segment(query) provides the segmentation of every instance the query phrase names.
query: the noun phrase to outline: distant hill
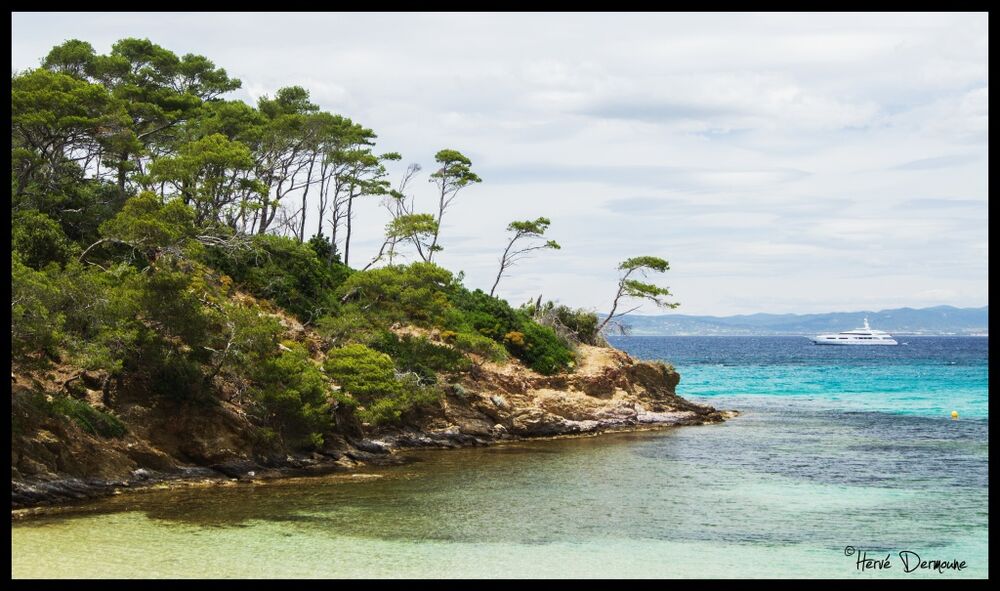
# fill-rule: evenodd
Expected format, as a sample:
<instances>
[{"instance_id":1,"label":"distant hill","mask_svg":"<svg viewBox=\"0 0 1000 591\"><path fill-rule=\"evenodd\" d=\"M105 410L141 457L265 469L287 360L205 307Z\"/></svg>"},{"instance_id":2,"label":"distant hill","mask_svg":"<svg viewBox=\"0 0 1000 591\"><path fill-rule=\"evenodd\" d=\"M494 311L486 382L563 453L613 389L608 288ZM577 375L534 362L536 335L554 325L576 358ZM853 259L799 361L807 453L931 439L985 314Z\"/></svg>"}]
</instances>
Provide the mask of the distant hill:
<instances>
[{"instance_id":1,"label":"distant hill","mask_svg":"<svg viewBox=\"0 0 1000 591\"><path fill-rule=\"evenodd\" d=\"M842 312L814 314L757 314L720 317L675 314L653 315L626 315L622 320L630 329L629 334L638 336L647 335L677 336L685 335L810 335L847 330L861 327L866 316L873 328L901 335L961 335L984 334L988 333L988 306L977 308L958 308L951 306L936 306L922 309L904 308L876 311Z\"/></svg>"}]
</instances>

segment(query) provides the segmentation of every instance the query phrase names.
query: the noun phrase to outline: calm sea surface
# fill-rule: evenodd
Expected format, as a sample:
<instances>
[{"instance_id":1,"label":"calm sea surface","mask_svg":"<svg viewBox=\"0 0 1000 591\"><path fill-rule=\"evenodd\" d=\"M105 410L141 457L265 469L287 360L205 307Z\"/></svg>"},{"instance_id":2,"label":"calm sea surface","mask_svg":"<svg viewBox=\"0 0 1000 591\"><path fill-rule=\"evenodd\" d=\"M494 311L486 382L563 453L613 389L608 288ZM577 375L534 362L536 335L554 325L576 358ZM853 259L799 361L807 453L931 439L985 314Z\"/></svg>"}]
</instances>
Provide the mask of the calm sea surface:
<instances>
[{"instance_id":1,"label":"calm sea surface","mask_svg":"<svg viewBox=\"0 0 1000 591\"><path fill-rule=\"evenodd\" d=\"M513 444L489 448L414 453L412 464L357 474L217 488L143 492L89 503L64 514L12 523L12 576L17 577L755 577L988 577L988 338L907 338L898 347L820 347L801 337L618 337L613 344L640 358L668 360L681 372L680 395L743 413L725 424L652 432ZM962 571L904 570L901 551L910 551L924 560L966 561ZM888 556L889 569L859 569L859 553L880 561Z\"/></svg>"}]
</instances>

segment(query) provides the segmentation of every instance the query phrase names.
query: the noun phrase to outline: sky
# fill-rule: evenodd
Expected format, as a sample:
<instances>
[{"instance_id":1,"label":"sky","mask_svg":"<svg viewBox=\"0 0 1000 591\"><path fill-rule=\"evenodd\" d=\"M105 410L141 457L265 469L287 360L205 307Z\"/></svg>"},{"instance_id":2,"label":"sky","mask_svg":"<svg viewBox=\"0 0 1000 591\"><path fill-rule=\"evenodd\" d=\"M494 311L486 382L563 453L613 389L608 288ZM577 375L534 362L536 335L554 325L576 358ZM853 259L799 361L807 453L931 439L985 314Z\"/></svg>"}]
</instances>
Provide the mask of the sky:
<instances>
[{"instance_id":1,"label":"sky","mask_svg":"<svg viewBox=\"0 0 1000 591\"><path fill-rule=\"evenodd\" d=\"M252 102L285 86L303 85L322 109L341 114L377 131L379 151L402 153L403 160L391 170L395 181L410 162L425 170L411 185L420 210L431 212L437 203L428 177L436 151L450 147L467 155L483 182L463 190L443 219L441 265L465 272L465 285L490 290L511 221L547 216L552 222L547 235L563 246L521 262L500 284L497 293L516 305L539 296L573 306L607 312L617 287L619 261L648 254L669 260L670 270L649 278L669 288L684 314L809 313L942 305L985 306L988 299L988 14L940 14L661 14L411 14L16 13L12 15L12 72L36 67L51 47L71 38L86 40L103 54L121 37L147 38L175 52L203 54L244 83L231 97ZM363 266L378 250L388 215L373 198L357 208L351 266ZM662 313L648 304L639 313Z\"/></svg>"}]
</instances>

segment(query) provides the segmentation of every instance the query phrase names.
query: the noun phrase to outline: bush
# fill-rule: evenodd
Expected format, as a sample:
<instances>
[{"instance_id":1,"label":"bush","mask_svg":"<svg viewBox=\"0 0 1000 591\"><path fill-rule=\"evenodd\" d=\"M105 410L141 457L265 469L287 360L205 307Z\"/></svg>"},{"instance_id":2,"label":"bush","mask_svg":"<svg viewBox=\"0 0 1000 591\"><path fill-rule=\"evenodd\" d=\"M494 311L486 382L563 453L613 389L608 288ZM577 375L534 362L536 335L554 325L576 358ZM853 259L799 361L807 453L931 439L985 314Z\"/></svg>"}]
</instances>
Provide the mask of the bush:
<instances>
[{"instance_id":1,"label":"bush","mask_svg":"<svg viewBox=\"0 0 1000 591\"><path fill-rule=\"evenodd\" d=\"M105 438L121 438L126 434L127 430L123 423L114 416L96 409L87 403L68 397L60 396L52 399L51 408L54 414L65 416L78 424L87 432Z\"/></svg>"},{"instance_id":2,"label":"bush","mask_svg":"<svg viewBox=\"0 0 1000 591\"><path fill-rule=\"evenodd\" d=\"M441 396L440 390L435 387L421 386L414 380L403 380L400 392L393 396L379 399L364 409L358 411L357 416L361 421L376 426L401 423L405 413L413 409L430 406L439 403Z\"/></svg>"},{"instance_id":3,"label":"bush","mask_svg":"<svg viewBox=\"0 0 1000 591\"><path fill-rule=\"evenodd\" d=\"M457 332L479 333L499 343L503 343L505 335L509 332L519 330L520 320L516 313L507 302L488 295L481 290L470 291L461 286L454 290L451 298L458 312L452 315L451 322Z\"/></svg>"},{"instance_id":4,"label":"bush","mask_svg":"<svg viewBox=\"0 0 1000 591\"><path fill-rule=\"evenodd\" d=\"M467 370L472 363L460 351L447 347L434 344L425 337L406 335L399 337L390 332L383 332L378 339L373 342L371 347L388 355L392 358L398 370L404 372L414 372L424 381L431 383L436 382L438 372L458 372Z\"/></svg>"},{"instance_id":5,"label":"bush","mask_svg":"<svg viewBox=\"0 0 1000 591\"><path fill-rule=\"evenodd\" d=\"M150 374L151 389L156 393L180 399L195 399L204 392L204 374L200 363L188 357L176 348L157 340L148 348L155 351L156 358L150 359L150 355L145 355L141 366L135 369Z\"/></svg>"},{"instance_id":6,"label":"bush","mask_svg":"<svg viewBox=\"0 0 1000 591\"><path fill-rule=\"evenodd\" d=\"M447 329L442 334L442 338L461 352L475 354L493 361L504 361L509 351L538 372L551 373L568 369L574 356L570 345L555 333L536 324L529 315L515 310L505 301L489 296L480 290L468 291L447 271L429 263L415 263L408 266L389 266L353 274L341 286L337 294L346 301L338 315L320 321L321 330L336 342L347 340L360 341L396 356L411 356L398 364L401 369L418 366L415 357L434 354L430 349L406 352L371 331L386 330L396 323ZM412 369L426 378L433 368L428 366L420 370ZM506 338L513 333L521 335L513 340Z\"/></svg>"},{"instance_id":7,"label":"bush","mask_svg":"<svg viewBox=\"0 0 1000 591\"><path fill-rule=\"evenodd\" d=\"M146 191L126 201L123 208L115 216L101 224L99 230L102 236L122 241L143 251L147 258L155 258L150 255L160 248L176 246L185 242L195 234L194 217L195 211L177 199L164 204L161 198L154 193Z\"/></svg>"},{"instance_id":8,"label":"bush","mask_svg":"<svg viewBox=\"0 0 1000 591\"><path fill-rule=\"evenodd\" d=\"M422 386L416 376L411 374L400 379L396 377L392 359L388 355L359 344L353 344L329 352L325 366L327 373L340 384L342 389L358 398L365 406L356 412L359 419L375 426L401 422L404 413L415 407L436 403L440 398L440 392L434 387Z\"/></svg>"},{"instance_id":9,"label":"bush","mask_svg":"<svg viewBox=\"0 0 1000 591\"><path fill-rule=\"evenodd\" d=\"M578 340L583 343L593 345L600 345L601 339L597 331L598 323L599 322L596 313L581 309L572 309L561 304L553 309L556 318L560 324L573 332Z\"/></svg>"},{"instance_id":10,"label":"bush","mask_svg":"<svg viewBox=\"0 0 1000 591\"><path fill-rule=\"evenodd\" d=\"M214 319L218 329L214 330L217 342L212 344L215 351L212 361L213 371L220 373L224 370L237 376L249 375L255 366L277 352L282 326L276 317L264 314L257 306L240 304L234 301L224 301L219 307Z\"/></svg>"},{"instance_id":11,"label":"bush","mask_svg":"<svg viewBox=\"0 0 1000 591\"><path fill-rule=\"evenodd\" d=\"M323 316L316 323L316 330L332 344L344 344L350 342L365 344L370 344L379 338L384 329L377 326L360 310L355 307L344 307L339 314Z\"/></svg>"},{"instance_id":12,"label":"bush","mask_svg":"<svg viewBox=\"0 0 1000 591\"><path fill-rule=\"evenodd\" d=\"M388 355L360 344L351 344L328 352L324 367L328 375L341 386L342 390L356 397L363 403L367 404L380 398L395 396L401 392L401 385L395 376L395 368L392 360Z\"/></svg>"},{"instance_id":13,"label":"bush","mask_svg":"<svg viewBox=\"0 0 1000 591\"><path fill-rule=\"evenodd\" d=\"M12 209L34 209L56 221L68 239L81 245L88 246L99 238L98 227L101 222L113 216L120 203L118 198L120 194L116 184L104 182L94 179L85 179L82 169L76 163L65 163L62 168L70 182L57 184L31 185L24 194L12 196Z\"/></svg>"},{"instance_id":14,"label":"bush","mask_svg":"<svg viewBox=\"0 0 1000 591\"><path fill-rule=\"evenodd\" d=\"M213 321L210 309L204 302L210 298L213 286L206 283L206 278L195 269L189 269L178 266L173 268L165 264L160 264L155 271L147 274L138 291L139 306L144 317L158 326L160 335L178 338L190 348L195 358L203 361L207 359L208 353L204 347L213 336Z\"/></svg>"},{"instance_id":15,"label":"bush","mask_svg":"<svg viewBox=\"0 0 1000 591\"><path fill-rule=\"evenodd\" d=\"M41 271L36 271L22 264L16 254L12 259L12 348L16 360L28 353L44 351L53 356L65 350L71 362L89 369L105 369L117 374L126 356L135 354L140 334L152 331L141 322L140 294L148 277L127 266L113 267L107 271L70 261L62 270L54 262Z\"/></svg>"},{"instance_id":16,"label":"bush","mask_svg":"<svg viewBox=\"0 0 1000 591\"><path fill-rule=\"evenodd\" d=\"M338 295L350 303L344 308L360 310L375 324L382 327L387 327L394 323L409 323L426 327L443 325L451 306L447 297L453 277L450 272L431 263L418 262L407 266L388 266L352 274L338 290Z\"/></svg>"},{"instance_id":17,"label":"bush","mask_svg":"<svg viewBox=\"0 0 1000 591\"><path fill-rule=\"evenodd\" d=\"M322 444L322 434L332 426L330 411L330 385L318 366L310 359L305 348L297 343L286 342L280 355L271 356L260 363L253 375L252 397L258 408L257 416L267 425L276 430L287 444L298 447L316 447Z\"/></svg>"},{"instance_id":18,"label":"bush","mask_svg":"<svg viewBox=\"0 0 1000 591\"><path fill-rule=\"evenodd\" d=\"M405 409L403 405L399 399L395 397L387 397L375 401L365 408L358 411L357 416L360 421L376 426L398 423L401 421L402 414Z\"/></svg>"},{"instance_id":19,"label":"bush","mask_svg":"<svg viewBox=\"0 0 1000 591\"><path fill-rule=\"evenodd\" d=\"M24 264L18 252L13 252L11 258L12 272L11 347L15 360L28 353L43 351L53 354L62 337L64 318L59 310L62 298L58 278L58 270L54 265L44 271L38 271Z\"/></svg>"},{"instance_id":20,"label":"bush","mask_svg":"<svg viewBox=\"0 0 1000 591\"><path fill-rule=\"evenodd\" d=\"M206 255L209 264L230 276L235 282L257 297L269 299L306 322L310 322L337 309L338 304L334 292L352 272L336 260L331 264L318 256L314 248L290 238L270 235L253 236L253 252L229 253L217 248L208 248Z\"/></svg>"},{"instance_id":21,"label":"bush","mask_svg":"<svg viewBox=\"0 0 1000 591\"><path fill-rule=\"evenodd\" d=\"M521 327L522 332L511 333L512 337L507 343L509 350L535 371L547 375L563 371L571 367L575 359L575 354L568 346L551 328L526 320Z\"/></svg>"},{"instance_id":22,"label":"bush","mask_svg":"<svg viewBox=\"0 0 1000 591\"><path fill-rule=\"evenodd\" d=\"M24 265L39 270L49 263L65 264L79 250L77 246L68 240L58 223L46 215L34 210L20 211L13 215L11 221L11 249L19 254Z\"/></svg>"},{"instance_id":23,"label":"bush","mask_svg":"<svg viewBox=\"0 0 1000 591\"><path fill-rule=\"evenodd\" d=\"M525 311L516 311L505 301L489 296L480 290L472 291L459 287L454 290L452 298L459 312L452 315L451 320L458 333L480 334L504 345L509 352L538 373L550 374L569 369L575 357L570 345L550 328L539 325Z\"/></svg>"},{"instance_id":24,"label":"bush","mask_svg":"<svg viewBox=\"0 0 1000 591\"><path fill-rule=\"evenodd\" d=\"M465 353L474 354L484 358L489 361L501 363L507 361L508 357L507 351L503 346L489 338L480 334L469 332L464 332L456 333L452 331L445 331L451 333L445 337L445 341L451 343L457 349Z\"/></svg>"}]
</instances>

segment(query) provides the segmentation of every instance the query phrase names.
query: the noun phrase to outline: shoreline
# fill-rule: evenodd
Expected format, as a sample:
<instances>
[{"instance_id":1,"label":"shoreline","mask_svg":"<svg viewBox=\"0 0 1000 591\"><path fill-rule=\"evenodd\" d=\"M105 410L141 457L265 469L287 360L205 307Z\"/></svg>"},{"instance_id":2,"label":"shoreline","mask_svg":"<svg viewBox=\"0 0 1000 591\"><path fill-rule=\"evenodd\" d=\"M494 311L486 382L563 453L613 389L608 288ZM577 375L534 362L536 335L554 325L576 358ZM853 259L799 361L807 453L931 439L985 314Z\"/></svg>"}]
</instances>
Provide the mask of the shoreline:
<instances>
[{"instance_id":1,"label":"shoreline","mask_svg":"<svg viewBox=\"0 0 1000 591\"><path fill-rule=\"evenodd\" d=\"M436 444L416 445L388 445L381 454L354 447L339 458L329 456L321 460L305 456L291 457L286 465L250 470L240 475L217 467L186 466L175 472L158 472L138 469L139 475L127 480L110 480L70 478L17 484L45 489L48 494L64 490L70 498L12 507L11 514L12 521L26 521L36 518L75 512L88 503L111 496L140 494L163 490L253 485L263 485L299 478L312 478L341 474L346 477L381 477L361 471L367 468L391 468L411 463L414 459L407 453L418 451L445 451L475 447L490 447L527 442L535 442L582 438L596 438L604 435L661 431L679 427L714 425L739 416L740 412L735 410L716 411L721 418L710 417L699 420L684 419L673 421L638 423L631 425L610 425L593 430L533 436L507 435L501 438L489 439L457 437ZM387 443L379 438L354 442L370 449ZM392 442L412 440L414 433L394 437ZM340 460L348 456L354 463L348 466Z\"/></svg>"},{"instance_id":2,"label":"shoreline","mask_svg":"<svg viewBox=\"0 0 1000 591\"><path fill-rule=\"evenodd\" d=\"M674 392L681 376L671 367L659 362L638 361L618 349L579 345L580 365L571 374L540 375L517 363L482 364L474 371L457 377L438 404L411 415L399 426L374 427L359 423L353 415L335 411L336 427L325 435L321 445L309 452L260 445L239 406L223 402L209 407L138 395L113 397L114 408L129 429L123 438L107 438L88 433L70 421L33 413L32 400L47 391L27 380L17 380L12 399L12 414L25 424L13 441L12 512L52 507L159 486L187 486L190 482L210 483L251 482L292 477L323 475L405 462L404 450L478 447L527 440L590 436L606 433L655 430L676 426L718 423L738 414L685 400Z\"/></svg>"}]
</instances>

